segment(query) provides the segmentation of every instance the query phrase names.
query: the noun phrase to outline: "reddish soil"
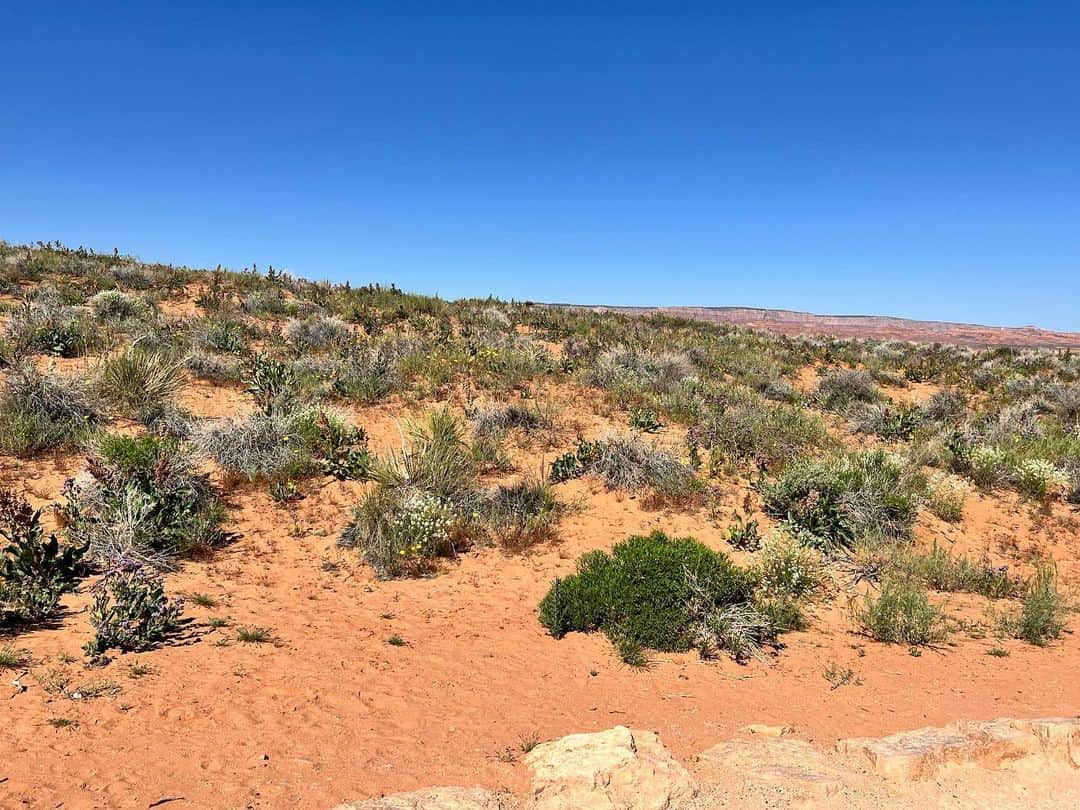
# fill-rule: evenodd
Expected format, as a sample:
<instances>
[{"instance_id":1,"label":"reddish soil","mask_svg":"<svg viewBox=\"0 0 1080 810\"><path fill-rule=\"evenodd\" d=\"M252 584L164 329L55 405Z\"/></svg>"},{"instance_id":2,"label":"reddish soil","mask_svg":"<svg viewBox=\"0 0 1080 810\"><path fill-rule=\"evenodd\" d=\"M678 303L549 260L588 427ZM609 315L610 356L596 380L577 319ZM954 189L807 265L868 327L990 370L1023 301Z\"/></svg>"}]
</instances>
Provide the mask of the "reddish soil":
<instances>
[{"instance_id":1,"label":"reddish soil","mask_svg":"<svg viewBox=\"0 0 1080 810\"><path fill-rule=\"evenodd\" d=\"M706 513L647 512L639 501L582 481L559 485L560 500L578 505L561 523L561 542L521 557L481 548L446 564L435 579L381 582L351 553L333 545L363 486L320 478L302 485L303 498L292 510L276 505L263 487L243 487L228 494L229 527L242 537L207 560L186 562L166 579L173 592L209 594L220 606L186 608L198 621L188 642L139 655L121 655L103 669L84 669L80 646L89 639L85 590L68 598L58 627L20 635L9 642L33 653L33 672L21 679L28 689L1 691L0 807L127 808L173 799L167 806L211 808L325 808L341 801L445 783L524 791L528 777L517 746L533 732L542 740L619 725L656 730L675 755L685 760L753 722L796 725L801 737L825 747L841 736L878 735L962 719L1075 714L1080 706L1080 649L1071 637L1042 649L984 634L986 599L942 596L951 614L971 622L945 646L912 657L906 648L873 643L853 632L849 604L859 596L838 589L816 609L812 630L785 636L786 647L769 663L700 662L695 655L657 655L647 671L628 669L599 634L553 640L537 622L536 606L554 577L572 572L577 555L656 527L726 549L724 531L730 510L747 496L743 484L727 480L723 518L715 524ZM941 542L1023 568L1035 553L1054 554L1069 585L1080 575L1077 518L1063 505L1041 512L1011 497L971 496L963 523L955 527L922 515L918 543ZM60 456L28 462L2 461L0 484L15 486L39 505L57 496L64 478L81 469L81 457ZM350 412L372 435L373 450L385 451L400 441L394 419L420 407L399 402ZM569 446L577 429L596 436L607 426L580 392L563 391L544 395L575 406L564 414L559 446ZM249 407L239 390L191 386L184 404L204 416L236 413ZM831 663L852 668L862 684L833 689L822 673ZM244 645L235 636L238 626L268 627L274 643ZM533 444L515 452L520 474L532 474L544 450ZM64 696L44 688L62 676L71 679ZM214 629L205 624L212 617L228 618L229 626ZM1004 647L1008 657L990 657L991 647ZM56 718L75 722L61 729L49 724ZM73 697L105 687L102 697ZM387 643L397 633L405 646Z\"/></svg>"}]
</instances>

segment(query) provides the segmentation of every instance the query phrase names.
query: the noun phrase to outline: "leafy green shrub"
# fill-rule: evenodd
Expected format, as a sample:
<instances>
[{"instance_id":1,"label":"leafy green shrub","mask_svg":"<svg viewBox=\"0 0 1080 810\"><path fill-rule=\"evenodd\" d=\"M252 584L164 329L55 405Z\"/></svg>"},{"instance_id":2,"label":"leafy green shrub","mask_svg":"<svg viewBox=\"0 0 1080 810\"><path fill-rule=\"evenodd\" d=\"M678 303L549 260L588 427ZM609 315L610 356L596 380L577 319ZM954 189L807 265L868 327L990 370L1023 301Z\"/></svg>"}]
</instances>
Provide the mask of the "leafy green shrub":
<instances>
[{"instance_id":1,"label":"leafy green shrub","mask_svg":"<svg viewBox=\"0 0 1080 810\"><path fill-rule=\"evenodd\" d=\"M17 455L29 455L42 450L77 444L102 421L102 414L96 400L79 380L39 373L32 364L24 363L13 368L0 395L0 450Z\"/></svg>"},{"instance_id":2,"label":"leafy green shrub","mask_svg":"<svg viewBox=\"0 0 1080 810\"><path fill-rule=\"evenodd\" d=\"M552 464L549 471L549 478L552 483L559 483L583 476L587 473L603 449L600 441L587 441L579 436L577 448L558 457Z\"/></svg>"},{"instance_id":3,"label":"leafy green shrub","mask_svg":"<svg viewBox=\"0 0 1080 810\"><path fill-rule=\"evenodd\" d=\"M183 626L183 600L179 598L170 600L166 595L162 578L153 570L130 564L108 570L92 591L93 601L90 610L90 621L96 635L84 648L88 656L99 657L112 648L127 652L148 650L169 639Z\"/></svg>"},{"instance_id":4,"label":"leafy green shrub","mask_svg":"<svg viewBox=\"0 0 1080 810\"><path fill-rule=\"evenodd\" d=\"M96 384L101 396L115 405L131 410L164 403L177 395L187 384L182 362L178 358L133 347L105 359L98 370Z\"/></svg>"},{"instance_id":5,"label":"leafy green shrub","mask_svg":"<svg viewBox=\"0 0 1080 810\"><path fill-rule=\"evenodd\" d=\"M86 549L81 546L62 547L54 534L45 539L40 520L41 510L33 510L27 502L8 489L0 487L0 535L7 544L0 550L0 620L37 622L48 618L54 611L62 595L73 588L80 576L80 561Z\"/></svg>"},{"instance_id":6,"label":"leafy green shrub","mask_svg":"<svg viewBox=\"0 0 1080 810\"><path fill-rule=\"evenodd\" d=\"M610 555L597 550L579 558L577 573L556 581L540 604L540 621L556 639L570 632L602 631L617 645L624 660L638 656L642 648L664 651L682 651L697 647L706 653L712 644L742 656L770 637L771 631L750 608L754 582L749 574L731 564L728 558L689 538L671 539L659 531L647 536L635 536L614 546Z\"/></svg>"},{"instance_id":7,"label":"leafy green shrub","mask_svg":"<svg viewBox=\"0 0 1080 810\"><path fill-rule=\"evenodd\" d=\"M762 539L758 521L754 519L747 520L741 513L736 512L733 516L733 523L728 527L727 538L728 542L733 548L743 551L756 551L761 547Z\"/></svg>"},{"instance_id":8,"label":"leafy green shrub","mask_svg":"<svg viewBox=\"0 0 1080 810\"><path fill-rule=\"evenodd\" d=\"M814 459L801 459L785 467L778 478L761 484L767 513L784 520L807 541L820 547L850 546L858 539L870 536L892 541L909 539L925 483L921 473L909 468L897 456L878 450Z\"/></svg>"},{"instance_id":9,"label":"leafy green shrub","mask_svg":"<svg viewBox=\"0 0 1080 810\"><path fill-rule=\"evenodd\" d=\"M885 578L878 596L868 594L865 598L863 608L856 612L856 618L863 631L877 641L922 646L934 644L944 640L947 632L942 611L931 603L925 589L915 581L897 578Z\"/></svg>"},{"instance_id":10,"label":"leafy green shrub","mask_svg":"<svg viewBox=\"0 0 1080 810\"><path fill-rule=\"evenodd\" d=\"M194 471L190 453L175 439L149 435L137 438L106 433L91 448L86 475L68 481L64 488L69 535L75 542L87 545L91 558L108 565L135 563L157 567L166 567L175 556L204 551L222 544L230 537L220 527L224 513L207 475Z\"/></svg>"},{"instance_id":11,"label":"leafy green shrub","mask_svg":"<svg viewBox=\"0 0 1080 810\"><path fill-rule=\"evenodd\" d=\"M292 391L293 380L289 367L281 361L259 352L253 356L243 366L244 379L247 385L246 392L252 395L263 412L269 415L275 411L288 410L293 404L290 395Z\"/></svg>"}]
</instances>

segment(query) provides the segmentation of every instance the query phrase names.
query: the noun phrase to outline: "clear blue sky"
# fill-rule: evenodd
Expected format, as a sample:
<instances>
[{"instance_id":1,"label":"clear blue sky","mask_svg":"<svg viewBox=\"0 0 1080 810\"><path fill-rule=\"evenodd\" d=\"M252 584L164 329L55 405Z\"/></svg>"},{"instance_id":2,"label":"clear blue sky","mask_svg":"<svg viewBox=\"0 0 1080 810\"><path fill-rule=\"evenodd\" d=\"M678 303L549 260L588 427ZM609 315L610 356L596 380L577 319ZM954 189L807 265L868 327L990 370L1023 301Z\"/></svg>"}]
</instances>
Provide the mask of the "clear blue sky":
<instances>
[{"instance_id":1,"label":"clear blue sky","mask_svg":"<svg viewBox=\"0 0 1080 810\"><path fill-rule=\"evenodd\" d=\"M1080 6L1076 3L926 3L917 8L868 9L869 3L398 2L381 3L123 4L12 3L1 5L0 235L10 241L55 240L192 265L276 265L309 277L386 282L425 292L619 304L751 305L839 313L874 313L1080 330Z\"/></svg>"}]
</instances>

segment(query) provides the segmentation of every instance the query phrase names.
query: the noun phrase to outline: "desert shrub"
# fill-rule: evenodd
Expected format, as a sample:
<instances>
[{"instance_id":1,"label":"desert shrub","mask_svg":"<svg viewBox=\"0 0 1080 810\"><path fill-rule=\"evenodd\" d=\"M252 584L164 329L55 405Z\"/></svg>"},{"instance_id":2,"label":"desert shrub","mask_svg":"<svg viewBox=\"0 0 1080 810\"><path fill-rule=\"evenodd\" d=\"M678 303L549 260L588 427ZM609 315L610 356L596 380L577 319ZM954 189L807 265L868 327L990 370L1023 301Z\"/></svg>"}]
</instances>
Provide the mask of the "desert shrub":
<instances>
[{"instance_id":1,"label":"desert shrub","mask_svg":"<svg viewBox=\"0 0 1080 810\"><path fill-rule=\"evenodd\" d=\"M313 430L309 427L302 432L306 441L310 444L316 459L320 464L323 472L340 480L363 480L369 476L374 462L367 445L367 434L363 429L349 424L340 416L327 410L319 410Z\"/></svg>"},{"instance_id":2,"label":"desert shrub","mask_svg":"<svg viewBox=\"0 0 1080 810\"><path fill-rule=\"evenodd\" d=\"M882 583L881 590L877 595L869 594L865 597L862 609L856 611L856 619L864 633L877 641L921 646L930 645L943 641L947 633L944 617L940 609L931 603L925 589L916 581L899 578L886 578Z\"/></svg>"},{"instance_id":3,"label":"desert shrub","mask_svg":"<svg viewBox=\"0 0 1080 810\"><path fill-rule=\"evenodd\" d=\"M1061 635L1065 628L1064 618L1068 608L1064 599L1057 589L1057 570L1053 564L1042 564L1037 566L1035 574L1030 583L1018 616L1005 620L1004 627L1011 635L1038 646L1044 646Z\"/></svg>"},{"instance_id":4,"label":"desert shrub","mask_svg":"<svg viewBox=\"0 0 1080 810\"><path fill-rule=\"evenodd\" d=\"M967 409L966 397L956 389L942 389L933 393L920 407L921 418L925 421L946 424L956 422L963 418Z\"/></svg>"},{"instance_id":5,"label":"desert shrub","mask_svg":"<svg viewBox=\"0 0 1080 810\"><path fill-rule=\"evenodd\" d=\"M151 269L131 263L126 263L110 268L108 274L119 287L136 290L149 290L155 282L155 276Z\"/></svg>"},{"instance_id":6,"label":"desert shrub","mask_svg":"<svg viewBox=\"0 0 1080 810\"><path fill-rule=\"evenodd\" d=\"M777 479L760 484L767 512L774 517L784 520L798 535L809 543L824 548L851 546L857 539L872 536L892 541L909 539L925 482L921 474L909 468L897 457L882 451L868 451L816 459L801 459L785 467Z\"/></svg>"},{"instance_id":7,"label":"desert shrub","mask_svg":"<svg viewBox=\"0 0 1080 810\"><path fill-rule=\"evenodd\" d=\"M80 380L40 373L32 364L26 363L13 368L0 395L0 451L24 456L46 449L76 444L101 422L103 417L97 401Z\"/></svg>"},{"instance_id":8,"label":"desert shrub","mask_svg":"<svg viewBox=\"0 0 1080 810\"><path fill-rule=\"evenodd\" d=\"M476 408L470 416L473 427L473 435L477 438L495 438L502 437L513 430L519 430L526 434L541 430L550 430L554 425L554 419L551 414L538 406L525 403L492 404Z\"/></svg>"},{"instance_id":9,"label":"desert shrub","mask_svg":"<svg viewBox=\"0 0 1080 810\"><path fill-rule=\"evenodd\" d=\"M856 402L847 408L844 413L851 427L855 432L873 435L892 441L905 441L910 439L920 424L920 411L912 405L877 402Z\"/></svg>"},{"instance_id":10,"label":"desert shrub","mask_svg":"<svg viewBox=\"0 0 1080 810\"><path fill-rule=\"evenodd\" d=\"M190 452L178 440L150 435L136 438L115 434L105 434L91 446L87 473L66 483L64 490L69 537L77 544L86 545L92 558L104 565L135 563L160 567L168 566L174 557L204 551L222 544L229 536L220 528L224 513L207 475L195 472Z\"/></svg>"},{"instance_id":11,"label":"desert shrub","mask_svg":"<svg viewBox=\"0 0 1080 810\"><path fill-rule=\"evenodd\" d=\"M325 349L337 344L346 342L351 336L351 332L347 324L337 318L318 315L299 320L292 321L285 330L287 339L299 350Z\"/></svg>"},{"instance_id":12,"label":"desert shrub","mask_svg":"<svg viewBox=\"0 0 1080 810\"><path fill-rule=\"evenodd\" d=\"M401 358L411 352L411 344L398 341L380 341L367 346L351 346L344 352L340 363L334 370L331 380L332 391L338 396L368 404L382 400L402 387L402 374L399 366Z\"/></svg>"},{"instance_id":13,"label":"desert shrub","mask_svg":"<svg viewBox=\"0 0 1080 810\"><path fill-rule=\"evenodd\" d=\"M424 422L406 422L405 432L411 443L403 442L403 447L375 465L372 476L382 486L388 488L414 488L424 491L445 502L456 503L471 491L475 478L475 468L468 444L465 440L463 426L449 409L444 407L431 411Z\"/></svg>"},{"instance_id":14,"label":"desert shrub","mask_svg":"<svg viewBox=\"0 0 1080 810\"><path fill-rule=\"evenodd\" d=\"M665 492L674 496L681 492L695 492L699 490L699 484L692 470L667 451L647 444L636 436L611 435L601 441L598 452L587 467L587 472L600 478L609 490L619 489L632 492L648 488Z\"/></svg>"},{"instance_id":15,"label":"desert shrub","mask_svg":"<svg viewBox=\"0 0 1080 810\"><path fill-rule=\"evenodd\" d=\"M659 531L647 536L635 536L616 545L609 554L597 550L580 557L576 574L556 580L540 604L540 621L556 639L570 632L602 631L617 645L624 660L638 656L643 648L661 651L684 651L696 646L706 652L711 645L718 645L742 656L770 637L770 628L763 627L749 606L753 590L752 576L735 566L724 556L690 538L671 539Z\"/></svg>"},{"instance_id":16,"label":"desert shrub","mask_svg":"<svg viewBox=\"0 0 1080 810\"><path fill-rule=\"evenodd\" d=\"M377 487L362 498L354 513L353 520L338 540L340 546L360 549L365 561L372 566L378 576L385 578L420 575L432 571L437 557L451 552L450 531L454 517L449 505L431 493L408 487Z\"/></svg>"},{"instance_id":17,"label":"desert shrub","mask_svg":"<svg viewBox=\"0 0 1080 810\"><path fill-rule=\"evenodd\" d=\"M824 583L825 571L820 552L801 543L795 538L782 531L770 536L763 544L757 558L756 575L762 594L767 598L786 597L803 598L819 590Z\"/></svg>"},{"instance_id":18,"label":"desert shrub","mask_svg":"<svg viewBox=\"0 0 1080 810\"><path fill-rule=\"evenodd\" d=\"M993 567L986 563L975 563L965 556L954 556L947 550L935 543L930 553L926 555L907 554L895 561L897 566L904 575L919 582L936 591L977 593L993 599L1012 597L1023 589L1023 583L1011 577L1006 567Z\"/></svg>"},{"instance_id":19,"label":"desert shrub","mask_svg":"<svg viewBox=\"0 0 1080 810\"><path fill-rule=\"evenodd\" d=\"M651 408L631 408L628 420L628 425L633 429L646 433L658 433L664 426L655 410Z\"/></svg>"},{"instance_id":20,"label":"desert shrub","mask_svg":"<svg viewBox=\"0 0 1080 810\"><path fill-rule=\"evenodd\" d=\"M85 547L72 545L62 547L53 533L46 540L41 521L41 510L33 510L27 502L9 489L0 488L0 537L5 542L0 551L0 621L35 622L47 619L54 611L62 595L74 587L80 576L80 561L85 552Z\"/></svg>"},{"instance_id":21,"label":"desert shrub","mask_svg":"<svg viewBox=\"0 0 1080 810\"><path fill-rule=\"evenodd\" d=\"M496 542L506 550L520 551L554 538L556 525L561 511L551 486L544 481L523 481L508 485L501 485L481 494L475 513L488 527Z\"/></svg>"},{"instance_id":22,"label":"desert shrub","mask_svg":"<svg viewBox=\"0 0 1080 810\"><path fill-rule=\"evenodd\" d=\"M182 440L186 440L191 437L195 421L195 417L189 412L170 402L157 402L142 407L136 413L136 418L154 435Z\"/></svg>"},{"instance_id":23,"label":"desert shrub","mask_svg":"<svg viewBox=\"0 0 1080 810\"><path fill-rule=\"evenodd\" d=\"M102 339L94 322L82 308L69 306L54 300L49 299L35 302L27 301L12 316L8 324L8 332L15 346L16 353L38 351L66 358L81 356L102 345Z\"/></svg>"},{"instance_id":24,"label":"desert shrub","mask_svg":"<svg viewBox=\"0 0 1080 810\"><path fill-rule=\"evenodd\" d=\"M1045 459L1033 458L1028 458L1020 460L1014 469L1015 481L1018 491L1027 496L1039 500L1044 501L1063 495L1068 491L1070 482L1067 473Z\"/></svg>"},{"instance_id":25,"label":"desert shrub","mask_svg":"<svg viewBox=\"0 0 1080 810\"><path fill-rule=\"evenodd\" d=\"M1006 483L1010 474L1011 463L1007 452L999 448L986 445L978 445L971 449L968 462L970 474L972 478L979 487L990 488Z\"/></svg>"},{"instance_id":26,"label":"desert shrub","mask_svg":"<svg viewBox=\"0 0 1080 810\"><path fill-rule=\"evenodd\" d=\"M168 599L161 576L156 571L131 564L109 569L93 589L90 620L95 632L94 638L84 648L88 656L99 657L112 648L126 652L152 649L173 636L184 625L182 598Z\"/></svg>"},{"instance_id":27,"label":"desert shrub","mask_svg":"<svg viewBox=\"0 0 1080 810\"><path fill-rule=\"evenodd\" d=\"M257 412L244 419L223 419L206 422L197 426L192 439L196 447L215 462L227 479L271 482L300 477L310 470L313 464L313 453L311 445L304 437L316 417L306 411L299 414L269 414Z\"/></svg>"},{"instance_id":28,"label":"desert shrub","mask_svg":"<svg viewBox=\"0 0 1080 810\"><path fill-rule=\"evenodd\" d=\"M743 551L757 551L761 546L762 540L759 523L754 519L747 519L740 513L736 512L733 516L733 523L728 527L727 540L732 547Z\"/></svg>"},{"instance_id":29,"label":"desert shrub","mask_svg":"<svg viewBox=\"0 0 1080 810\"><path fill-rule=\"evenodd\" d=\"M710 409L698 424L691 428L690 435L702 447L712 451L714 459L736 464L754 464L765 470L775 469L811 448L827 445L827 432L821 419L796 406L776 405L755 401L742 402L729 406Z\"/></svg>"},{"instance_id":30,"label":"desert shrub","mask_svg":"<svg viewBox=\"0 0 1080 810\"><path fill-rule=\"evenodd\" d=\"M582 379L585 384L605 389L613 393L619 406L626 407L648 394L663 394L676 390L684 380L696 374L693 364L685 355L675 353L655 354L622 348L613 348L603 352L595 358L594 362L583 370Z\"/></svg>"},{"instance_id":31,"label":"desert shrub","mask_svg":"<svg viewBox=\"0 0 1080 810\"><path fill-rule=\"evenodd\" d=\"M96 318L114 323L147 318L153 314L153 307L144 298L115 290L106 290L97 293L90 298L88 304Z\"/></svg>"},{"instance_id":32,"label":"desert shrub","mask_svg":"<svg viewBox=\"0 0 1080 810\"><path fill-rule=\"evenodd\" d=\"M275 288L263 289L253 291L244 296L241 306L244 312L255 315L283 315L286 311L286 302L282 291Z\"/></svg>"},{"instance_id":33,"label":"desert shrub","mask_svg":"<svg viewBox=\"0 0 1080 810\"><path fill-rule=\"evenodd\" d=\"M970 491L969 485L961 479L945 473L935 472L928 477L927 488L927 503L931 511L942 520L955 523L960 521L963 516L966 499Z\"/></svg>"},{"instance_id":34,"label":"desert shrub","mask_svg":"<svg viewBox=\"0 0 1080 810\"><path fill-rule=\"evenodd\" d=\"M184 359L184 365L190 373L196 377L217 382L236 382L240 376L240 365L234 361L218 355L200 351L194 351Z\"/></svg>"},{"instance_id":35,"label":"desert shrub","mask_svg":"<svg viewBox=\"0 0 1080 810\"><path fill-rule=\"evenodd\" d=\"M176 396L187 384L182 361L174 356L145 350L135 346L106 358L97 370L96 386L100 396L115 405L125 409L132 410L166 402Z\"/></svg>"},{"instance_id":36,"label":"desert shrub","mask_svg":"<svg viewBox=\"0 0 1080 810\"><path fill-rule=\"evenodd\" d=\"M242 369L247 393L251 394L264 413L269 415L277 411L290 410L295 404L293 397L294 380L288 365L281 361L263 353L257 353L244 363Z\"/></svg>"},{"instance_id":37,"label":"desert shrub","mask_svg":"<svg viewBox=\"0 0 1080 810\"><path fill-rule=\"evenodd\" d=\"M875 384L871 375L865 371L849 369L830 372L822 376L814 393L815 400L826 410L841 411L856 402L869 403L881 401L885 397Z\"/></svg>"},{"instance_id":38,"label":"desert shrub","mask_svg":"<svg viewBox=\"0 0 1080 810\"><path fill-rule=\"evenodd\" d=\"M241 321L225 317L204 318L193 321L189 327L192 344L197 350L239 355L245 351L249 328Z\"/></svg>"}]
</instances>

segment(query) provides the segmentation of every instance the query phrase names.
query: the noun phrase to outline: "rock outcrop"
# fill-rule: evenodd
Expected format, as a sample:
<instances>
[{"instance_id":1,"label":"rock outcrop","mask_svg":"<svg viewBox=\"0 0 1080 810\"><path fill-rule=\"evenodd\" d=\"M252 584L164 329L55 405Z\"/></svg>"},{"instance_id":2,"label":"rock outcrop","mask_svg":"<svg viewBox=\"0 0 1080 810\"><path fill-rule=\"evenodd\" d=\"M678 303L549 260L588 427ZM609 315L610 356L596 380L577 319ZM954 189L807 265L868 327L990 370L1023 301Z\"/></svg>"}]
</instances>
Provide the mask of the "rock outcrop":
<instances>
[{"instance_id":1,"label":"rock outcrop","mask_svg":"<svg viewBox=\"0 0 1080 810\"><path fill-rule=\"evenodd\" d=\"M587 734L574 734L556 741L539 745L528 754L525 760L533 775L532 808L538 810L668 810L689 801L695 795L695 787L688 772L664 747L655 733L618 726L607 731Z\"/></svg>"}]
</instances>

